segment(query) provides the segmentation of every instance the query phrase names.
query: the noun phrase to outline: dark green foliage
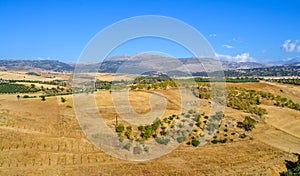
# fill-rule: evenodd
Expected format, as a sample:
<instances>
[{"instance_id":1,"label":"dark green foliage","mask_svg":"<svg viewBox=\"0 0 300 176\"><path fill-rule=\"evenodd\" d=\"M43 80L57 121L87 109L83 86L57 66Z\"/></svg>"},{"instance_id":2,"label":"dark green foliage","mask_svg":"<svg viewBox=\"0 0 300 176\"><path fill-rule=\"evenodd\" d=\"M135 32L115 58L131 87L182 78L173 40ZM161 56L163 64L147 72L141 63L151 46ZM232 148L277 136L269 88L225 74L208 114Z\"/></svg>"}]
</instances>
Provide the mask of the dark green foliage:
<instances>
[{"instance_id":1,"label":"dark green foliage","mask_svg":"<svg viewBox=\"0 0 300 176\"><path fill-rule=\"evenodd\" d=\"M141 133L140 136L145 140L149 138L154 136L154 134L161 124L161 120L160 119L156 119L151 125L139 126L138 129ZM163 135L166 135L167 134L165 130L166 127L163 126L160 128L164 130L160 133ZM164 118L165 123L166 122L169 122L168 118ZM155 136L156 138L156 133Z\"/></svg>"},{"instance_id":2,"label":"dark green foliage","mask_svg":"<svg viewBox=\"0 0 300 176\"><path fill-rule=\"evenodd\" d=\"M156 119L153 123L152 125L152 129L155 130L157 130L161 123L161 120L160 119Z\"/></svg>"},{"instance_id":3,"label":"dark green foliage","mask_svg":"<svg viewBox=\"0 0 300 176\"><path fill-rule=\"evenodd\" d=\"M200 143L200 141L196 139L193 139L191 143L194 147L197 147Z\"/></svg>"},{"instance_id":4,"label":"dark green foliage","mask_svg":"<svg viewBox=\"0 0 300 176\"><path fill-rule=\"evenodd\" d=\"M0 83L0 93L22 93L35 92L40 91L37 88L33 87L26 86L22 84L6 83Z\"/></svg>"},{"instance_id":5,"label":"dark green foliage","mask_svg":"<svg viewBox=\"0 0 300 176\"><path fill-rule=\"evenodd\" d=\"M111 81L107 81L97 80L95 83L95 88L98 89L104 89L108 90L112 88L111 87L112 82Z\"/></svg>"},{"instance_id":6,"label":"dark green foliage","mask_svg":"<svg viewBox=\"0 0 300 176\"><path fill-rule=\"evenodd\" d=\"M35 72L28 72L25 74L30 75L37 76L41 76L41 75Z\"/></svg>"},{"instance_id":7,"label":"dark green foliage","mask_svg":"<svg viewBox=\"0 0 300 176\"><path fill-rule=\"evenodd\" d=\"M223 138L225 139L219 140L219 142L224 143L226 143L228 139L227 138Z\"/></svg>"},{"instance_id":8,"label":"dark green foliage","mask_svg":"<svg viewBox=\"0 0 300 176\"><path fill-rule=\"evenodd\" d=\"M216 139L215 139L211 141L213 144L217 144L219 141Z\"/></svg>"},{"instance_id":9,"label":"dark green foliage","mask_svg":"<svg viewBox=\"0 0 300 176\"><path fill-rule=\"evenodd\" d=\"M47 98L43 95L40 96L42 101L45 101L46 99Z\"/></svg>"},{"instance_id":10,"label":"dark green foliage","mask_svg":"<svg viewBox=\"0 0 300 176\"><path fill-rule=\"evenodd\" d=\"M168 76L164 75L160 75L159 77L141 76L137 77L132 83L133 83L131 86L132 91L134 89L147 89L147 90L151 89L155 89L160 88L165 89L168 87L177 87L176 83L171 79Z\"/></svg>"},{"instance_id":11,"label":"dark green foliage","mask_svg":"<svg viewBox=\"0 0 300 176\"><path fill-rule=\"evenodd\" d=\"M140 135L143 139L147 139L151 137L153 135L154 131L152 127L152 125L147 125L145 126L143 127L145 128L140 128L144 130L141 130L141 134Z\"/></svg>"},{"instance_id":12,"label":"dark green foliage","mask_svg":"<svg viewBox=\"0 0 300 176\"><path fill-rule=\"evenodd\" d=\"M23 98L29 98L31 96L27 95L24 95Z\"/></svg>"},{"instance_id":13,"label":"dark green foliage","mask_svg":"<svg viewBox=\"0 0 300 176\"><path fill-rule=\"evenodd\" d=\"M63 103L67 101L64 97L61 97L61 102Z\"/></svg>"},{"instance_id":14,"label":"dark green foliage","mask_svg":"<svg viewBox=\"0 0 300 176\"><path fill-rule=\"evenodd\" d=\"M119 124L116 128L117 129L115 129L117 133L122 133L123 132L125 128L123 124Z\"/></svg>"},{"instance_id":15,"label":"dark green foliage","mask_svg":"<svg viewBox=\"0 0 300 176\"><path fill-rule=\"evenodd\" d=\"M221 78L207 78L197 77L196 79L195 77L195 82L224 82L239 83L254 82L259 82L259 80L255 78L241 77L234 78L230 78L226 77L225 79Z\"/></svg>"},{"instance_id":16,"label":"dark green foliage","mask_svg":"<svg viewBox=\"0 0 300 176\"><path fill-rule=\"evenodd\" d=\"M159 133L164 136L168 134L167 133L165 130L163 130Z\"/></svg>"},{"instance_id":17,"label":"dark green foliage","mask_svg":"<svg viewBox=\"0 0 300 176\"><path fill-rule=\"evenodd\" d=\"M46 84L53 85L57 85L66 86L67 84L65 80L60 80L46 81L30 80L7 80L7 82L12 83L20 82L31 83Z\"/></svg>"},{"instance_id":18,"label":"dark green foliage","mask_svg":"<svg viewBox=\"0 0 300 176\"><path fill-rule=\"evenodd\" d=\"M244 133L240 135L240 138L246 138L248 136Z\"/></svg>"},{"instance_id":19,"label":"dark green foliage","mask_svg":"<svg viewBox=\"0 0 300 176\"><path fill-rule=\"evenodd\" d=\"M228 87L227 90L227 101L226 105L229 107L240 110L242 110L249 113L256 114L260 116L262 116L267 113L266 109L259 107L256 105L260 104L260 97L263 97L259 94L262 92L257 92L253 90L249 90L241 88L232 87Z\"/></svg>"},{"instance_id":20,"label":"dark green foliage","mask_svg":"<svg viewBox=\"0 0 300 176\"><path fill-rule=\"evenodd\" d=\"M200 119L201 117L198 113L194 118L195 123L196 122L200 122Z\"/></svg>"},{"instance_id":21,"label":"dark green foliage","mask_svg":"<svg viewBox=\"0 0 300 176\"><path fill-rule=\"evenodd\" d=\"M279 174L282 176L300 176L300 156L298 153L298 161L294 162L287 161L287 165L286 163L288 169L287 172Z\"/></svg>"},{"instance_id":22,"label":"dark green foliage","mask_svg":"<svg viewBox=\"0 0 300 176\"><path fill-rule=\"evenodd\" d=\"M37 96L33 96L25 95L22 97L26 99L27 98L37 98Z\"/></svg>"},{"instance_id":23,"label":"dark green foliage","mask_svg":"<svg viewBox=\"0 0 300 176\"><path fill-rule=\"evenodd\" d=\"M126 128L125 135L129 140L131 138L132 128L131 126L127 126Z\"/></svg>"},{"instance_id":24,"label":"dark green foliage","mask_svg":"<svg viewBox=\"0 0 300 176\"><path fill-rule=\"evenodd\" d=\"M244 127L246 131L251 131L254 127L255 129L255 125L256 121L249 116L245 116L245 118L243 122Z\"/></svg>"},{"instance_id":25,"label":"dark green foliage","mask_svg":"<svg viewBox=\"0 0 300 176\"><path fill-rule=\"evenodd\" d=\"M284 78L282 79L266 79L266 81L273 82L275 82L285 84L300 85L300 79L298 78ZM280 89L281 92L284 92L282 91L284 90Z\"/></svg>"}]
</instances>

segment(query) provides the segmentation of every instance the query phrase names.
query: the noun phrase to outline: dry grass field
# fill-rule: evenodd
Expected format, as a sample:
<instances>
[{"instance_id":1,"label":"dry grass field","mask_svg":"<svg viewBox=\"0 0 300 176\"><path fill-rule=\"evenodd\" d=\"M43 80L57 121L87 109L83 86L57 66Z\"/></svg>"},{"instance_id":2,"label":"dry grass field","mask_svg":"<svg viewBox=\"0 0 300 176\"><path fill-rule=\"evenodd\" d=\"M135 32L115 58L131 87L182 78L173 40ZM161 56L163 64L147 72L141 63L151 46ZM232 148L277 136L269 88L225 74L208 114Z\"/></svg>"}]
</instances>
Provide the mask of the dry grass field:
<instances>
[{"instance_id":1,"label":"dry grass field","mask_svg":"<svg viewBox=\"0 0 300 176\"><path fill-rule=\"evenodd\" d=\"M62 96L68 100L62 104L60 96L54 97L47 97L45 102L38 98L17 100L16 94L2 94L0 98L0 175L52 175L136 175L277 175L286 170L285 160L295 161L296 157L292 152L300 152L300 112L289 109L263 105L269 112L249 135L253 136L254 140L238 140L221 144L208 143L200 147L189 146L184 143L170 153L154 160L143 162L134 162L114 158L106 154L89 142L82 131L76 118L71 95ZM296 97L298 88L263 82L259 83L227 84L231 86L237 86L264 91L268 90L276 94L288 97L297 102L300 98ZM96 102L101 114L108 124L112 124L116 114L112 100L112 95L107 91L102 90L95 93ZM136 91L129 92L129 100L136 113L144 114L151 111L149 100L152 94L147 91ZM165 116L178 112L180 101L180 96L175 88L156 91L166 98L167 102ZM246 113L229 108L225 108L225 121L242 121ZM7 79L11 78L20 79L25 75L19 74L7 73L1 73L0 77ZM200 113L209 111L209 102L202 100L200 109ZM112 75L104 74L99 76L107 80L111 79ZM56 78L67 79L62 75L58 74ZM30 79L42 79L38 78L30 77ZM283 88L283 92L278 91Z\"/></svg>"}]
</instances>

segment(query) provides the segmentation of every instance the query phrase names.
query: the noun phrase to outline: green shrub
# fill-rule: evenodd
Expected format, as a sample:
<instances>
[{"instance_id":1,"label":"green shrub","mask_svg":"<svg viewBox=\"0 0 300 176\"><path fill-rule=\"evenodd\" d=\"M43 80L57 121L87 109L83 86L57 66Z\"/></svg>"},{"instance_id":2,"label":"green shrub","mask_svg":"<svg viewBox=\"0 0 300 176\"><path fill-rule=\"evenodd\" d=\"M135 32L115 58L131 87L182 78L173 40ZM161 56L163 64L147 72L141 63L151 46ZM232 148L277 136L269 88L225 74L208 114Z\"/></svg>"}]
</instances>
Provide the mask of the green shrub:
<instances>
[{"instance_id":1,"label":"green shrub","mask_svg":"<svg viewBox=\"0 0 300 176\"><path fill-rule=\"evenodd\" d=\"M137 145L133 148L133 153L136 154L141 154L143 150L141 146Z\"/></svg>"},{"instance_id":2,"label":"green shrub","mask_svg":"<svg viewBox=\"0 0 300 176\"><path fill-rule=\"evenodd\" d=\"M131 142L130 144L129 142L125 144L123 148L129 151L130 151L131 146Z\"/></svg>"},{"instance_id":3,"label":"green shrub","mask_svg":"<svg viewBox=\"0 0 300 176\"><path fill-rule=\"evenodd\" d=\"M186 137L182 136L181 137L177 137L177 139L176 139L178 143L181 143L185 141L186 139Z\"/></svg>"},{"instance_id":4,"label":"green shrub","mask_svg":"<svg viewBox=\"0 0 300 176\"><path fill-rule=\"evenodd\" d=\"M157 143L167 145L170 141L171 140L166 138L160 137L162 138L155 138L155 139Z\"/></svg>"},{"instance_id":5,"label":"green shrub","mask_svg":"<svg viewBox=\"0 0 300 176\"><path fill-rule=\"evenodd\" d=\"M244 127L246 131L251 131L254 127L255 129L255 125L256 121L249 116L245 116L245 118L243 122Z\"/></svg>"},{"instance_id":6,"label":"green shrub","mask_svg":"<svg viewBox=\"0 0 300 176\"><path fill-rule=\"evenodd\" d=\"M221 143L226 143L228 139L226 138L222 139L224 140L220 140Z\"/></svg>"},{"instance_id":7,"label":"green shrub","mask_svg":"<svg viewBox=\"0 0 300 176\"><path fill-rule=\"evenodd\" d=\"M40 96L42 101L45 101L46 99L47 98L43 95Z\"/></svg>"},{"instance_id":8,"label":"green shrub","mask_svg":"<svg viewBox=\"0 0 300 176\"><path fill-rule=\"evenodd\" d=\"M248 136L244 133L240 135L240 138L246 138Z\"/></svg>"},{"instance_id":9,"label":"green shrub","mask_svg":"<svg viewBox=\"0 0 300 176\"><path fill-rule=\"evenodd\" d=\"M217 139L215 139L211 141L211 143L216 144L219 142Z\"/></svg>"},{"instance_id":10,"label":"green shrub","mask_svg":"<svg viewBox=\"0 0 300 176\"><path fill-rule=\"evenodd\" d=\"M30 98L30 96L28 95L24 95L23 98Z\"/></svg>"},{"instance_id":11,"label":"green shrub","mask_svg":"<svg viewBox=\"0 0 300 176\"><path fill-rule=\"evenodd\" d=\"M119 124L116 128L116 132L118 133L122 133L123 132L125 128L123 124Z\"/></svg>"},{"instance_id":12,"label":"green shrub","mask_svg":"<svg viewBox=\"0 0 300 176\"><path fill-rule=\"evenodd\" d=\"M127 127L126 128L125 135L129 140L131 138L132 128L133 127L129 126Z\"/></svg>"},{"instance_id":13,"label":"green shrub","mask_svg":"<svg viewBox=\"0 0 300 176\"><path fill-rule=\"evenodd\" d=\"M194 147L197 147L200 143L200 141L196 139L193 139L192 142L191 142Z\"/></svg>"},{"instance_id":14,"label":"green shrub","mask_svg":"<svg viewBox=\"0 0 300 176\"><path fill-rule=\"evenodd\" d=\"M149 152L149 148L150 147L146 146L144 147L144 151L148 153Z\"/></svg>"},{"instance_id":15,"label":"green shrub","mask_svg":"<svg viewBox=\"0 0 300 176\"><path fill-rule=\"evenodd\" d=\"M64 97L61 97L61 102L63 103L67 101Z\"/></svg>"}]
</instances>

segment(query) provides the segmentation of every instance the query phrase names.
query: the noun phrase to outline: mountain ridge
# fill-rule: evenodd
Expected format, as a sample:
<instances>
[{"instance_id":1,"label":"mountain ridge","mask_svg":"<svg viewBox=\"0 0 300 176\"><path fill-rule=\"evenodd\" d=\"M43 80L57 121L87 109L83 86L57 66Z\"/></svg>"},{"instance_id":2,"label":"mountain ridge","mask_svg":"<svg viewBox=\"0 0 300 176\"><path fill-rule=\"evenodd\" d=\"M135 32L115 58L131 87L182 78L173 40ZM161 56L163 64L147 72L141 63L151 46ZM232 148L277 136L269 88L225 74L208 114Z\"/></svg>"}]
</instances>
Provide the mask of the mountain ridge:
<instances>
[{"instance_id":1,"label":"mountain ridge","mask_svg":"<svg viewBox=\"0 0 300 176\"><path fill-rule=\"evenodd\" d=\"M282 75L298 75L298 67L300 66L300 62L291 63L279 65L271 65L254 62L244 62L218 61L213 59L202 57L173 58L168 56L155 55L146 53L142 53L134 55L121 55L110 57L98 63L67 63L57 60L0 60L0 70L21 70L28 71L33 69L58 72L69 71L73 71L77 65L87 71L91 70L91 68L99 72L107 72L114 73L123 69L123 72L133 73L130 71L135 70L141 73L144 71L159 70L174 68L173 70L165 70L167 72L178 73L182 74L187 71L193 73L199 73L209 72L220 71L220 68L228 74L228 76L233 75L237 75L241 76L244 74L248 76L251 75L262 75L269 76L273 74L278 75L279 74L269 70L276 70L284 74ZM220 67L213 67L214 65L221 64ZM296 73L284 73L293 71Z\"/></svg>"}]
</instances>

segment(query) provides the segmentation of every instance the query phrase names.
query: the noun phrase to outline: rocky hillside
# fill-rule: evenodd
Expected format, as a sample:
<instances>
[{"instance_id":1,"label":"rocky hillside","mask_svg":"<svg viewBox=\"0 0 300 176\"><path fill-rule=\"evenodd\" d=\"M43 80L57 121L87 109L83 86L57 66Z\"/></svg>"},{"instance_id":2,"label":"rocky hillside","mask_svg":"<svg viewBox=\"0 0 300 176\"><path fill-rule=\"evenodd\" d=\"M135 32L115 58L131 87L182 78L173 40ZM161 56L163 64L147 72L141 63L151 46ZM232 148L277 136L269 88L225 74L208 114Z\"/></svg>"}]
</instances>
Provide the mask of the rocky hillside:
<instances>
[{"instance_id":1,"label":"rocky hillside","mask_svg":"<svg viewBox=\"0 0 300 176\"><path fill-rule=\"evenodd\" d=\"M29 71L33 69L39 69L43 70L59 72L66 71L71 71L75 68L68 64L55 60L0 60L0 69L3 70L22 70Z\"/></svg>"}]
</instances>

